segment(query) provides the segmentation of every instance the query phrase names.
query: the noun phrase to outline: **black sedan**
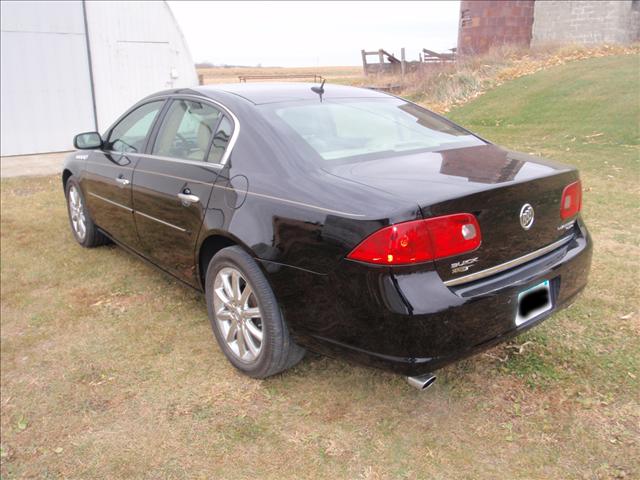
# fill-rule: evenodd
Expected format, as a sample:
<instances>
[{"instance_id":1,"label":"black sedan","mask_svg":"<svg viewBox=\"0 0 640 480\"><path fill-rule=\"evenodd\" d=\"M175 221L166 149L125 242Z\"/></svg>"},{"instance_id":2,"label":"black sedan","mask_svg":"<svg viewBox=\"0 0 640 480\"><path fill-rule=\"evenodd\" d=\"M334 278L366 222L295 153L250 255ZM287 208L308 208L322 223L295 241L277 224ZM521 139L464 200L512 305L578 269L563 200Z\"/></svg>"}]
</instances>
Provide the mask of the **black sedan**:
<instances>
[{"instance_id":1,"label":"black sedan","mask_svg":"<svg viewBox=\"0 0 640 480\"><path fill-rule=\"evenodd\" d=\"M211 323L217 342L231 363L246 374L260 379L280 372L299 362L307 349L406 374L413 385L423 389L434 381L431 371L523 332L570 303L585 286L591 262L591 241L581 217L581 183L574 168L505 150L406 100L368 89L288 83L210 86L161 92L138 102L102 135L93 132L77 135L74 144L79 150L67 158L62 177L73 235L84 248L113 241L205 294Z\"/></svg>"}]
</instances>

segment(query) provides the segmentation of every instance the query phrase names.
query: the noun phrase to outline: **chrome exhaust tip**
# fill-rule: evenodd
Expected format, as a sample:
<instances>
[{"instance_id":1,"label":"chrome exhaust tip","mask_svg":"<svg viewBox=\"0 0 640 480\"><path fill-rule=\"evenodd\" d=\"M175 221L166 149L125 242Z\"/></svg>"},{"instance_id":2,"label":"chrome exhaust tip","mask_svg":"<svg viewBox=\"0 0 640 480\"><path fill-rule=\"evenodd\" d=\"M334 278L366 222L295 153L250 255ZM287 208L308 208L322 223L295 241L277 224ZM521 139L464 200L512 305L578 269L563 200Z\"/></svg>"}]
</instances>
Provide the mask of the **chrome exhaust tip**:
<instances>
[{"instance_id":1,"label":"chrome exhaust tip","mask_svg":"<svg viewBox=\"0 0 640 480\"><path fill-rule=\"evenodd\" d=\"M437 377L432 373L427 373L419 376L407 377L407 380L410 385L420 390L425 390L435 383Z\"/></svg>"}]
</instances>

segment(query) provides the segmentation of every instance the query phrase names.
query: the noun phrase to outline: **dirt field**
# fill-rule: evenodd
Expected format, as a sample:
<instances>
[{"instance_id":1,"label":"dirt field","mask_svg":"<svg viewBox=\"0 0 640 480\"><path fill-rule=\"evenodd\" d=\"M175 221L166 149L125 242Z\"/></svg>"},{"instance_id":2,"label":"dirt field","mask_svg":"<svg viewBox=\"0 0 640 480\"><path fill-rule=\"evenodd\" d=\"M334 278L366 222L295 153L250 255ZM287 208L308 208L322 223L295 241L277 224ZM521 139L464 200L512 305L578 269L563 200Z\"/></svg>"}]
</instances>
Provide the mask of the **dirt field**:
<instances>
[{"instance_id":1,"label":"dirt field","mask_svg":"<svg viewBox=\"0 0 640 480\"><path fill-rule=\"evenodd\" d=\"M214 68L197 68L198 74L202 74L204 79L204 84L227 83L235 83L239 82L239 76L256 75L311 75L316 74L326 78L328 82L346 84L362 81L362 67L309 67L293 68L271 67L252 68L250 67L233 67L229 68L219 67ZM269 81L303 81L307 82L312 80L301 78L297 79L275 79Z\"/></svg>"}]
</instances>

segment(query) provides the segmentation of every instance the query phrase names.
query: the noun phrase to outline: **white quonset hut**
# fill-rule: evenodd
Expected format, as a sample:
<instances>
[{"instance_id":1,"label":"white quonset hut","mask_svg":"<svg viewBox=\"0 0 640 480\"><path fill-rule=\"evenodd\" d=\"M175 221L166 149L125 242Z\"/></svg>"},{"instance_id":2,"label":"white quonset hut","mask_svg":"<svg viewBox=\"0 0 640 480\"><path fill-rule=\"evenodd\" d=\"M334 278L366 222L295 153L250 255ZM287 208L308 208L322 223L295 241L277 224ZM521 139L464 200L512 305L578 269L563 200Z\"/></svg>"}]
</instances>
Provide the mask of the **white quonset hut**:
<instances>
[{"instance_id":1,"label":"white quonset hut","mask_svg":"<svg viewBox=\"0 0 640 480\"><path fill-rule=\"evenodd\" d=\"M103 131L127 108L146 95L162 89L192 86L198 84L195 68L184 38L166 2L34 1L4 1L0 2L1 34L1 155L14 155L72 150L72 138L76 133L93 130Z\"/></svg>"}]
</instances>

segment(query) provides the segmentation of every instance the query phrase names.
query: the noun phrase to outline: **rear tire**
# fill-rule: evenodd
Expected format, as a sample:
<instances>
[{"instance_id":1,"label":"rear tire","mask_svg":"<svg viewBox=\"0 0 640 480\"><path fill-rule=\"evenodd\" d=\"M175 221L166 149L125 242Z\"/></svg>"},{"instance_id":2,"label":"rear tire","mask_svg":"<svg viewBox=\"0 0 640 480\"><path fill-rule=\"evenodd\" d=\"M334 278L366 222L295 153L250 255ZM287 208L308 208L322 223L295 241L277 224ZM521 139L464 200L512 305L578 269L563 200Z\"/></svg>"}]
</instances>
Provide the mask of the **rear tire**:
<instances>
[{"instance_id":1,"label":"rear tire","mask_svg":"<svg viewBox=\"0 0 640 480\"><path fill-rule=\"evenodd\" d=\"M78 182L73 175L68 178L65 187L65 194L70 224L73 236L80 245L86 248L91 248L103 245L109 242L108 238L100 232L90 216L86 207L86 203Z\"/></svg>"},{"instance_id":2,"label":"rear tire","mask_svg":"<svg viewBox=\"0 0 640 480\"><path fill-rule=\"evenodd\" d=\"M293 342L274 294L264 274L254 259L238 246L223 248L210 261L207 271L205 287L208 312L214 334L223 352L232 365L245 374L254 378L265 378L281 372L297 364L304 356L305 350Z\"/></svg>"}]
</instances>

